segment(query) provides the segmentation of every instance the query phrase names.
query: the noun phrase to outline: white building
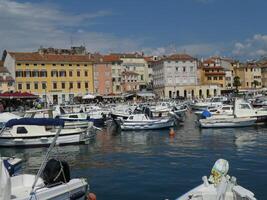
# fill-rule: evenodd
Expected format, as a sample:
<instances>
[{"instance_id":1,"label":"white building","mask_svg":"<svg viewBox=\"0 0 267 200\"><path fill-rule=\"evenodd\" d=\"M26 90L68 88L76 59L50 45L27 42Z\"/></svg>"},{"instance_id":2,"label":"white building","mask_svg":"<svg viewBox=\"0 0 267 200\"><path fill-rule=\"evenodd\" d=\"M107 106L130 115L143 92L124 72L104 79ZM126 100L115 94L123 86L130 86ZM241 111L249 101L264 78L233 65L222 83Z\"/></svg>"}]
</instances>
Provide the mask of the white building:
<instances>
[{"instance_id":1,"label":"white building","mask_svg":"<svg viewBox=\"0 0 267 200\"><path fill-rule=\"evenodd\" d=\"M198 73L197 71L198 63L197 59L189 55L185 54L175 54L170 56L164 57L158 61L153 64L153 81L154 91L159 97L164 98L175 98L179 97L190 98L199 97L214 96L212 91L216 90L220 95L220 89L216 86L212 86L207 85L201 86L198 85Z\"/></svg>"}]
</instances>

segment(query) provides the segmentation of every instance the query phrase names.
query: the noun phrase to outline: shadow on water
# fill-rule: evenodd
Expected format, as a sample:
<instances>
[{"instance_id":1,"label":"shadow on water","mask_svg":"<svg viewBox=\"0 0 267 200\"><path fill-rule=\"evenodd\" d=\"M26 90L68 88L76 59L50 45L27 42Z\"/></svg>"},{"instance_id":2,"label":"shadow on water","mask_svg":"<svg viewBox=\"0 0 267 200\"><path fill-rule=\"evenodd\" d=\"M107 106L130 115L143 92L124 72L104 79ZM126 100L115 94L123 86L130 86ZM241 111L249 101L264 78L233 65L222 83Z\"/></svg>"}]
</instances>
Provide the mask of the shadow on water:
<instances>
[{"instance_id":1,"label":"shadow on water","mask_svg":"<svg viewBox=\"0 0 267 200\"><path fill-rule=\"evenodd\" d=\"M57 147L54 151L53 155L57 158L66 160L70 164L73 177L86 177L89 181L91 190L97 194L98 199L104 200L107 199L125 199L129 200L144 199L174 199L195 186L201 183L201 177L205 175L209 175L211 168L218 158L224 158L228 160L230 164L230 174L236 176L239 183L243 186L253 191L258 199L267 199L267 195L264 189L266 185L267 175L267 143L266 126L235 129L204 129L202 130L195 126L196 117L188 113L183 126L175 128L175 136L169 137L169 130L145 131L132 131L111 133L105 130L96 136L96 140L88 145ZM25 172L35 172L39 167L46 148L22 149L0 149L1 154L9 156L14 155L25 159Z\"/></svg>"}]
</instances>

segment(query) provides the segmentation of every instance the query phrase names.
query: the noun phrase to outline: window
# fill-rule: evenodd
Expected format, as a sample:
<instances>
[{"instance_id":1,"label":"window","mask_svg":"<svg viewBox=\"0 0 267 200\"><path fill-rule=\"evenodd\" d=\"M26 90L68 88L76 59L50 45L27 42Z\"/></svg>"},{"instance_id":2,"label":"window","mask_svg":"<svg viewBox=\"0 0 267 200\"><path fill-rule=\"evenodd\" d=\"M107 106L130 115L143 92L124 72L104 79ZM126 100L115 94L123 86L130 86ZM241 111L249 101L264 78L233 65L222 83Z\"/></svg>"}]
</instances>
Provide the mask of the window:
<instances>
[{"instance_id":1,"label":"window","mask_svg":"<svg viewBox=\"0 0 267 200\"><path fill-rule=\"evenodd\" d=\"M69 89L72 89L73 87L73 82L70 82L69 85Z\"/></svg>"},{"instance_id":2,"label":"window","mask_svg":"<svg viewBox=\"0 0 267 200\"><path fill-rule=\"evenodd\" d=\"M37 66L36 62L35 64L34 62L34 66Z\"/></svg>"},{"instance_id":3,"label":"window","mask_svg":"<svg viewBox=\"0 0 267 200\"><path fill-rule=\"evenodd\" d=\"M55 81L53 84L53 89L57 89L57 83Z\"/></svg>"},{"instance_id":4,"label":"window","mask_svg":"<svg viewBox=\"0 0 267 200\"><path fill-rule=\"evenodd\" d=\"M58 77L58 71L53 70L52 72L51 70L51 77Z\"/></svg>"},{"instance_id":5,"label":"window","mask_svg":"<svg viewBox=\"0 0 267 200\"><path fill-rule=\"evenodd\" d=\"M141 79L143 82L144 78L143 75L141 75Z\"/></svg>"},{"instance_id":6,"label":"window","mask_svg":"<svg viewBox=\"0 0 267 200\"><path fill-rule=\"evenodd\" d=\"M61 84L61 88L64 89L65 89L65 82L62 82Z\"/></svg>"},{"instance_id":7,"label":"window","mask_svg":"<svg viewBox=\"0 0 267 200\"><path fill-rule=\"evenodd\" d=\"M79 65L81 64L77 64L77 67L81 66Z\"/></svg>"},{"instance_id":8,"label":"window","mask_svg":"<svg viewBox=\"0 0 267 200\"><path fill-rule=\"evenodd\" d=\"M42 63L41 66L45 66L46 65Z\"/></svg>"},{"instance_id":9,"label":"window","mask_svg":"<svg viewBox=\"0 0 267 200\"><path fill-rule=\"evenodd\" d=\"M80 71L77 71L77 77L80 77Z\"/></svg>"},{"instance_id":10,"label":"window","mask_svg":"<svg viewBox=\"0 0 267 200\"><path fill-rule=\"evenodd\" d=\"M27 83L26 85L26 89L29 90L30 90L30 83Z\"/></svg>"},{"instance_id":11,"label":"window","mask_svg":"<svg viewBox=\"0 0 267 200\"><path fill-rule=\"evenodd\" d=\"M60 74L59 72L60 77L66 77L66 71L60 71Z\"/></svg>"},{"instance_id":12,"label":"window","mask_svg":"<svg viewBox=\"0 0 267 200\"><path fill-rule=\"evenodd\" d=\"M84 66L87 66L87 64L84 64Z\"/></svg>"},{"instance_id":13,"label":"window","mask_svg":"<svg viewBox=\"0 0 267 200\"><path fill-rule=\"evenodd\" d=\"M64 64L61 64L61 66L64 66Z\"/></svg>"},{"instance_id":14,"label":"window","mask_svg":"<svg viewBox=\"0 0 267 200\"><path fill-rule=\"evenodd\" d=\"M21 66L21 63L18 63L17 66Z\"/></svg>"},{"instance_id":15,"label":"window","mask_svg":"<svg viewBox=\"0 0 267 200\"><path fill-rule=\"evenodd\" d=\"M40 77L47 77L47 71L41 71L40 73Z\"/></svg>"},{"instance_id":16,"label":"window","mask_svg":"<svg viewBox=\"0 0 267 200\"><path fill-rule=\"evenodd\" d=\"M34 83L34 89L37 90L38 88L38 83Z\"/></svg>"},{"instance_id":17,"label":"window","mask_svg":"<svg viewBox=\"0 0 267 200\"><path fill-rule=\"evenodd\" d=\"M46 83L43 82L42 85L42 89L46 89Z\"/></svg>"},{"instance_id":18,"label":"window","mask_svg":"<svg viewBox=\"0 0 267 200\"><path fill-rule=\"evenodd\" d=\"M39 76L39 72L37 71L32 71L32 77L38 77Z\"/></svg>"},{"instance_id":19,"label":"window","mask_svg":"<svg viewBox=\"0 0 267 200\"><path fill-rule=\"evenodd\" d=\"M183 72L186 72L186 67L183 67Z\"/></svg>"},{"instance_id":20,"label":"window","mask_svg":"<svg viewBox=\"0 0 267 200\"><path fill-rule=\"evenodd\" d=\"M210 76L209 75L208 80L212 80Z\"/></svg>"},{"instance_id":21,"label":"window","mask_svg":"<svg viewBox=\"0 0 267 200\"><path fill-rule=\"evenodd\" d=\"M221 76L219 76L219 80L223 80L223 77Z\"/></svg>"},{"instance_id":22,"label":"window","mask_svg":"<svg viewBox=\"0 0 267 200\"><path fill-rule=\"evenodd\" d=\"M13 82L8 82L8 86L12 86L13 84Z\"/></svg>"},{"instance_id":23,"label":"window","mask_svg":"<svg viewBox=\"0 0 267 200\"><path fill-rule=\"evenodd\" d=\"M72 66L72 64L69 64L69 66Z\"/></svg>"},{"instance_id":24,"label":"window","mask_svg":"<svg viewBox=\"0 0 267 200\"><path fill-rule=\"evenodd\" d=\"M72 71L69 71L69 76L72 77Z\"/></svg>"},{"instance_id":25,"label":"window","mask_svg":"<svg viewBox=\"0 0 267 200\"><path fill-rule=\"evenodd\" d=\"M27 63L24 65L29 66L29 64Z\"/></svg>"},{"instance_id":26,"label":"window","mask_svg":"<svg viewBox=\"0 0 267 200\"><path fill-rule=\"evenodd\" d=\"M88 82L85 82L85 87L87 90L88 86Z\"/></svg>"},{"instance_id":27,"label":"window","mask_svg":"<svg viewBox=\"0 0 267 200\"><path fill-rule=\"evenodd\" d=\"M78 118L78 115L69 115L69 118Z\"/></svg>"},{"instance_id":28,"label":"window","mask_svg":"<svg viewBox=\"0 0 267 200\"><path fill-rule=\"evenodd\" d=\"M19 82L17 88L18 86L18 90L22 90L22 84L20 83Z\"/></svg>"},{"instance_id":29,"label":"window","mask_svg":"<svg viewBox=\"0 0 267 200\"><path fill-rule=\"evenodd\" d=\"M30 71L26 71L26 77L31 77L31 72Z\"/></svg>"},{"instance_id":30,"label":"window","mask_svg":"<svg viewBox=\"0 0 267 200\"><path fill-rule=\"evenodd\" d=\"M23 77L23 72L21 71L16 71L16 77Z\"/></svg>"},{"instance_id":31,"label":"window","mask_svg":"<svg viewBox=\"0 0 267 200\"><path fill-rule=\"evenodd\" d=\"M17 134L27 134L28 132L26 128L24 127L17 127Z\"/></svg>"},{"instance_id":32,"label":"window","mask_svg":"<svg viewBox=\"0 0 267 200\"><path fill-rule=\"evenodd\" d=\"M84 74L87 78L88 74L88 71L84 71Z\"/></svg>"},{"instance_id":33,"label":"window","mask_svg":"<svg viewBox=\"0 0 267 200\"><path fill-rule=\"evenodd\" d=\"M52 66L56 66L56 64L52 64Z\"/></svg>"},{"instance_id":34,"label":"window","mask_svg":"<svg viewBox=\"0 0 267 200\"><path fill-rule=\"evenodd\" d=\"M80 89L81 87L81 83L79 81L77 84L77 88Z\"/></svg>"},{"instance_id":35,"label":"window","mask_svg":"<svg viewBox=\"0 0 267 200\"><path fill-rule=\"evenodd\" d=\"M214 78L213 76L213 80L217 80L217 79L216 75Z\"/></svg>"}]
</instances>

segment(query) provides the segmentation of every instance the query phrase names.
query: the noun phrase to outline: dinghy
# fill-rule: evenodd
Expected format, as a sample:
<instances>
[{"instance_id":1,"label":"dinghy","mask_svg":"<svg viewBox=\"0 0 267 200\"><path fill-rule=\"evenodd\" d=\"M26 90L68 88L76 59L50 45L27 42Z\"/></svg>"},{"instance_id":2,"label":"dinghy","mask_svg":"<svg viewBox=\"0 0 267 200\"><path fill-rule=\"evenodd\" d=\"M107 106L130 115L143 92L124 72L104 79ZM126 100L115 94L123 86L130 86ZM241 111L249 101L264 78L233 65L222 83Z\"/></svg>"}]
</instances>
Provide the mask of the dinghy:
<instances>
[{"instance_id":1,"label":"dinghy","mask_svg":"<svg viewBox=\"0 0 267 200\"><path fill-rule=\"evenodd\" d=\"M176 199L179 200L232 200L256 200L253 193L239 185L238 185L235 177L231 177L227 174L229 169L229 165L227 160L222 159L218 159L215 163L212 169L209 179L205 176L202 178L203 182L202 184L196 187L180 197Z\"/></svg>"}]
</instances>

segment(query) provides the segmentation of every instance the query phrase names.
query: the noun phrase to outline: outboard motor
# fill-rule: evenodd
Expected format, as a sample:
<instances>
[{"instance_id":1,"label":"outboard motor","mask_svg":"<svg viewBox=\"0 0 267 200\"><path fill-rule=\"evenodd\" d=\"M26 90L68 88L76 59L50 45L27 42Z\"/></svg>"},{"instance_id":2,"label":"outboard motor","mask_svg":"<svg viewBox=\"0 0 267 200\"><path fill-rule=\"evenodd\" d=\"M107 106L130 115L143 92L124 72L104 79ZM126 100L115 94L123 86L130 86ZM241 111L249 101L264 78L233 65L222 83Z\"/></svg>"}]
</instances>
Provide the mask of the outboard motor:
<instances>
[{"instance_id":1,"label":"outboard motor","mask_svg":"<svg viewBox=\"0 0 267 200\"><path fill-rule=\"evenodd\" d=\"M47 163L45 167L41 176L41 177L44 181L45 185L51 185L59 183L66 183L70 181L70 171L69 166L67 162L54 159L50 159Z\"/></svg>"}]
</instances>

